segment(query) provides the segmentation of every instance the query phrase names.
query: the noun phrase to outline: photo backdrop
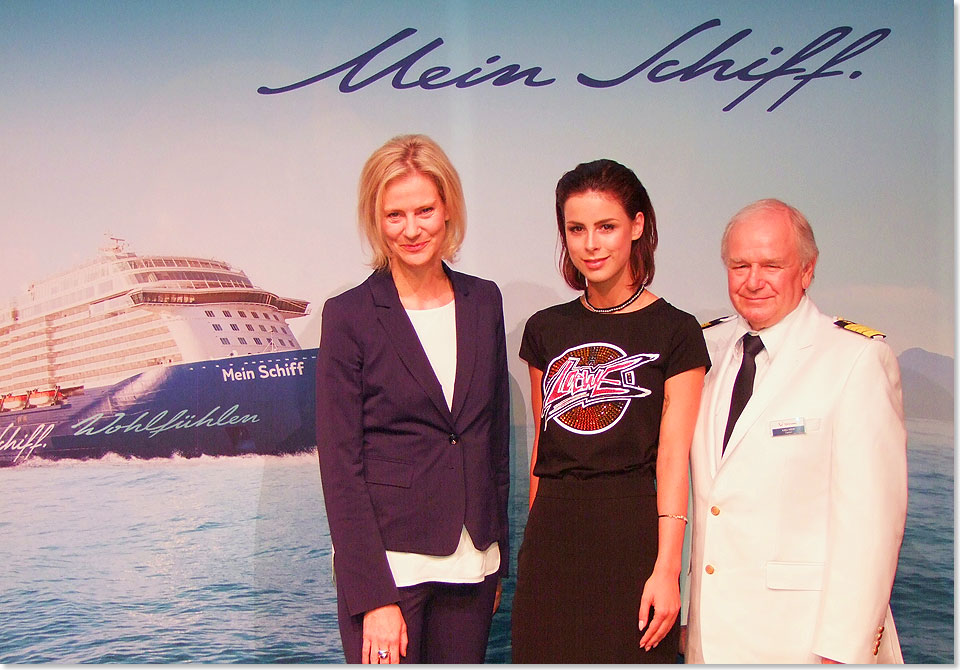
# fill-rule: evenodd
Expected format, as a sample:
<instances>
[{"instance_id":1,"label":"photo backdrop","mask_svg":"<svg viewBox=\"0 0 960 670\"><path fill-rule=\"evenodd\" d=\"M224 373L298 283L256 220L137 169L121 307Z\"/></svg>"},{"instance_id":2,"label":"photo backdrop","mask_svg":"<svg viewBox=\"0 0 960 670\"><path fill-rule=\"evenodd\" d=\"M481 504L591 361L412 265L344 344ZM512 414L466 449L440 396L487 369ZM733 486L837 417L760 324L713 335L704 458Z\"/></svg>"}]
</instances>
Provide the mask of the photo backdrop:
<instances>
[{"instance_id":1,"label":"photo backdrop","mask_svg":"<svg viewBox=\"0 0 960 670\"><path fill-rule=\"evenodd\" d=\"M911 508L894 605L908 662L953 662L953 375L955 300L953 7L949 2L719 2L75 2L0 3L0 182L3 259L0 302L22 293L30 283L92 258L106 233L125 239L134 251L220 258L244 270L258 287L311 302L311 314L290 323L304 349L318 346L322 302L363 280L370 271L355 225L356 181L366 156L395 134L423 132L438 140L461 174L468 208L467 237L455 268L496 281L503 292L511 375L516 538L523 532L531 426L526 365L516 356L524 322L536 310L574 297L558 274L553 190L560 175L582 161L610 157L634 169L652 196L660 234L654 292L704 321L729 313L719 237L729 216L752 200L775 196L801 209L812 223L822 253L810 295L822 311L881 329L901 361L910 433ZM0 505L8 540L0 545L0 602L17 615L0 622L0 661L341 661L330 589L329 546L314 457L234 458L139 462L108 458L97 462L33 463L0 472L0 483L10 494ZM496 621L490 660L509 660L509 597ZM102 560L113 551L131 552L126 561Z\"/></svg>"}]
</instances>

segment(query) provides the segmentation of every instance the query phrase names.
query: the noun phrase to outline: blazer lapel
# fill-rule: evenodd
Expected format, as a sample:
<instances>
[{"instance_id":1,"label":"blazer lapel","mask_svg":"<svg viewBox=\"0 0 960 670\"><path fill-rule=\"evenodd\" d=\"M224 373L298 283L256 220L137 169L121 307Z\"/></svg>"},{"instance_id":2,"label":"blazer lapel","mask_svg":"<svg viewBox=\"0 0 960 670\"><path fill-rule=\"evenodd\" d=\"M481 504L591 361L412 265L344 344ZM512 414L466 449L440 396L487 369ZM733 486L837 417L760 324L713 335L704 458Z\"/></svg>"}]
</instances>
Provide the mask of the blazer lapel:
<instances>
[{"instance_id":1,"label":"blazer lapel","mask_svg":"<svg viewBox=\"0 0 960 670\"><path fill-rule=\"evenodd\" d=\"M476 363L477 351L477 338L473 335L477 332L478 314L478 307L475 300L471 298L469 290L460 274L451 271L444 265L445 270L453 283L455 296L457 362L455 383L452 406L452 416L455 421L463 408Z\"/></svg>"},{"instance_id":2,"label":"blazer lapel","mask_svg":"<svg viewBox=\"0 0 960 670\"><path fill-rule=\"evenodd\" d=\"M400 301L397 289L388 270L373 273L368 280L377 310L377 317L386 334L387 339L392 343L401 361L447 422L452 425L452 417L443 394L442 388L425 353L415 330Z\"/></svg>"},{"instance_id":3,"label":"blazer lapel","mask_svg":"<svg viewBox=\"0 0 960 670\"><path fill-rule=\"evenodd\" d=\"M751 427L758 421L775 398L789 388L789 380L801 365L811 354L815 336L817 318L807 314L799 314L799 319L793 326L793 332L789 333L783 349L776 357L756 388L734 428L727 446L725 458L731 454Z\"/></svg>"}]
</instances>

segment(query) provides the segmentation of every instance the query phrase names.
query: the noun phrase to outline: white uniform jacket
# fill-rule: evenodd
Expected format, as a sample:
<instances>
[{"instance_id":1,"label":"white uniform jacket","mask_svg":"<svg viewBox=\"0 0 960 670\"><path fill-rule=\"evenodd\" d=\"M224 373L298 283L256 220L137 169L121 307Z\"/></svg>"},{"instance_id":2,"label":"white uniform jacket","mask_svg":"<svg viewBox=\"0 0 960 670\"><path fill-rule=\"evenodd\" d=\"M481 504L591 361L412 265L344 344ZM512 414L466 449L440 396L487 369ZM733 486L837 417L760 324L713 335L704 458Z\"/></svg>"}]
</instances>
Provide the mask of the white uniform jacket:
<instances>
[{"instance_id":1,"label":"white uniform jacket","mask_svg":"<svg viewBox=\"0 0 960 670\"><path fill-rule=\"evenodd\" d=\"M693 511L687 662L726 663L817 663L820 656L847 663L903 662L889 604L907 510L906 440L898 362L886 343L840 329L804 296L784 338L737 423L722 459L720 450L727 413L716 383L730 365L740 365L734 349L745 328L740 318L704 330L713 365L707 376L691 452Z\"/></svg>"}]
</instances>

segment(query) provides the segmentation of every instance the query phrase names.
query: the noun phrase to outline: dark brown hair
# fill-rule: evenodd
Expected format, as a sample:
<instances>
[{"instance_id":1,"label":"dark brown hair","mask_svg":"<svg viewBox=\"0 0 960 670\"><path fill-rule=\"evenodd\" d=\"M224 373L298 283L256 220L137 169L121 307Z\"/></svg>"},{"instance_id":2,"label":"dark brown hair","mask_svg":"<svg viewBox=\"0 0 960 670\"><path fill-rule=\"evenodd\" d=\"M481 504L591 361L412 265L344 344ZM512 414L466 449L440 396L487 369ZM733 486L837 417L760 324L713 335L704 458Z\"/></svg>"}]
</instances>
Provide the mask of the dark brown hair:
<instances>
[{"instance_id":1,"label":"dark brown hair","mask_svg":"<svg viewBox=\"0 0 960 670\"><path fill-rule=\"evenodd\" d=\"M601 159L579 164L576 168L564 174L558 182L556 189L556 211L561 250L559 265L560 271L567 284L577 290L586 290L586 280L570 259L566 243L564 209L566 201L572 196L590 192L602 193L617 201L623 208L629 219L633 220L638 212L643 212L644 222L641 237L632 242L630 261L634 287L652 282L655 270L654 254L658 241L654 209L645 188L632 170L612 160Z\"/></svg>"}]
</instances>

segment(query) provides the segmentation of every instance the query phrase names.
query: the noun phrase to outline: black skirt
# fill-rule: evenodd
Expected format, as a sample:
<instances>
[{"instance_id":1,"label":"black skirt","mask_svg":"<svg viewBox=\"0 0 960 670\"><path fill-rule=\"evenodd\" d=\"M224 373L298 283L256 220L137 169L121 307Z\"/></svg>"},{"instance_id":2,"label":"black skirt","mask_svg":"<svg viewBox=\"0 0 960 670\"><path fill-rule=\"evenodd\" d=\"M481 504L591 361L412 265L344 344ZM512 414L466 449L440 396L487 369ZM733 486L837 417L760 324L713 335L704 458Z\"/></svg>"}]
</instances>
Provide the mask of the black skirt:
<instances>
[{"instance_id":1,"label":"black skirt","mask_svg":"<svg viewBox=\"0 0 960 670\"><path fill-rule=\"evenodd\" d=\"M638 615L643 586L652 572L657 553L658 526L656 496L651 476L625 476L586 480L541 478L519 553L517 584L512 613L512 646L514 663L675 663L678 656L679 620L658 646L646 652L639 645Z\"/></svg>"}]
</instances>

